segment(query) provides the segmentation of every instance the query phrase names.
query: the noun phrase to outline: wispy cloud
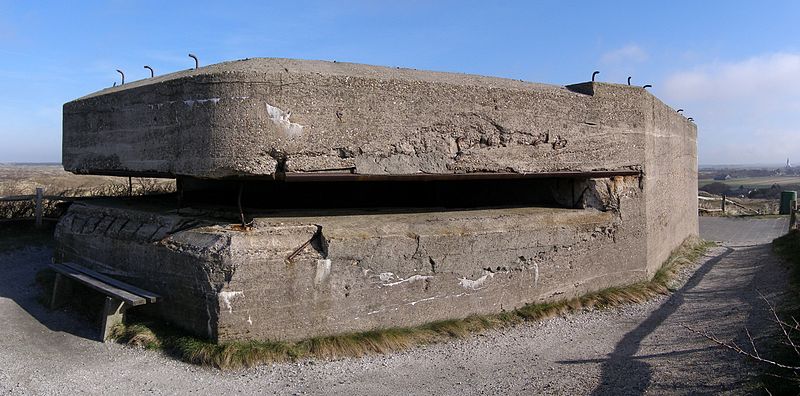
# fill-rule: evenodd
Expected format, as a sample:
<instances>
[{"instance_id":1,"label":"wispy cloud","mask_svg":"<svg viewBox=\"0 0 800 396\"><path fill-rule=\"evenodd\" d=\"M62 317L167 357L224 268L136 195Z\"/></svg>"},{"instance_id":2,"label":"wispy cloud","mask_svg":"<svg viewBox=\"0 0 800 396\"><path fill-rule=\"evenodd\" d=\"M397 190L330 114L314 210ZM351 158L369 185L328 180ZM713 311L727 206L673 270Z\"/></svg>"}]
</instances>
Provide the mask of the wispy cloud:
<instances>
[{"instance_id":1,"label":"wispy cloud","mask_svg":"<svg viewBox=\"0 0 800 396\"><path fill-rule=\"evenodd\" d=\"M740 60L699 65L690 69L674 73L667 78L662 91L664 98L670 103L686 109L686 113L698 120L700 137L700 161L708 163L759 162L780 163L788 156L800 158L800 99L800 53L771 53Z\"/></svg>"},{"instance_id":2,"label":"wispy cloud","mask_svg":"<svg viewBox=\"0 0 800 396\"><path fill-rule=\"evenodd\" d=\"M638 45L634 44L628 44L628 45L606 52L601 57L602 63L609 64L629 63L631 62L638 63L646 61L648 58L648 53Z\"/></svg>"}]
</instances>

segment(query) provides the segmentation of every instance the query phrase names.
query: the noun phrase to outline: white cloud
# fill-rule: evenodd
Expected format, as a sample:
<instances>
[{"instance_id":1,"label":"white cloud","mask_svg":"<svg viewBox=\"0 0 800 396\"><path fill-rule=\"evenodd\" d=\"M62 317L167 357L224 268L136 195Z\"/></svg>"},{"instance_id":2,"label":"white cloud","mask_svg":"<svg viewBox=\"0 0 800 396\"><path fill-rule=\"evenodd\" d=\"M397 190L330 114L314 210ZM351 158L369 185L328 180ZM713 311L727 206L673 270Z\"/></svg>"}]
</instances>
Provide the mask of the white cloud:
<instances>
[{"instance_id":1,"label":"white cloud","mask_svg":"<svg viewBox=\"0 0 800 396\"><path fill-rule=\"evenodd\" d=\"M669 95L691 100L737 100L750 98L754 95L772 97L776 94L792 94L796 96L797 89L800 88L800 54L779 53L755 57L738 62L703 65L692 70L676 73L667 79L665 92Z\"/></svg>"},{"instance_id":2,"label":"white cloud","mask_svg":"<svg viewBox=\"0 0 800 396\"><path fill-rule=\"evenodd\" d=\"M698 123L700 163L782 163L787 156L800 160L800 79L800 53L773 53L730 62L716 62L697 66L691 69L674 73L667 78L661 91L665 100L677 107L684 108L687 115L695 118Z\"/></svg>"},{"instance_id":3,"label":"white cloud","mask_svg":"<svg viewBox=\"0 0 800 396\"><path fill-rule=\"evenodd\" d=\"M648 57L647 53L639 46L635 44L630 44L623 47L604 53L601 57L601 61L606 64L632 63L638 63L646 61Z\"/></svg>"}]
</instances>

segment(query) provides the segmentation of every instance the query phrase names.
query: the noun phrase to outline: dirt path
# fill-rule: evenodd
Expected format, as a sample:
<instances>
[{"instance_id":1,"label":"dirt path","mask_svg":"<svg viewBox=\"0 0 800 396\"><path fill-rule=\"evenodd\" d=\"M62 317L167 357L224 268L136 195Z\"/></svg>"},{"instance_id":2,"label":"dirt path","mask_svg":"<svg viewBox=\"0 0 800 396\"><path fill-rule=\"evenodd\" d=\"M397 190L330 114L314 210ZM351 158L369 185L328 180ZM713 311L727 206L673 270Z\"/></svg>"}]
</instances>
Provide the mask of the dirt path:
<instances>
[{"instance_id":1,"label":"dirt path","mask_svg":"<svg viewBox=\"0 0 800 396\"><path fill-rule=\"evenodd\" d=\"M712 392L749 393L744 387L754 370L749 362L716 347L680 326L683 322L701 329L712 329L721 339L743 338L745 325L754 334L762 334L767 312L756 294L756 287L773 297L786 286L784 269L770 251L768 242L787 227L784 219L736 220L707 222L701 218L703 237L729 241L712 251L697 267L683 273L684 286L673 295L644 304L607 311L586 312L487 334L460 341L421 348L388 356L275 365L234 372L223 372L191 366L151 352L87 340L93 329L68 312L49 312L36 301L35 273L50 261L51 252L44 248L29 248L0 255L0 393L27 394L119 393L200 394L410 394L586 394L701 393Z\"/></svg>"}]
</instances>

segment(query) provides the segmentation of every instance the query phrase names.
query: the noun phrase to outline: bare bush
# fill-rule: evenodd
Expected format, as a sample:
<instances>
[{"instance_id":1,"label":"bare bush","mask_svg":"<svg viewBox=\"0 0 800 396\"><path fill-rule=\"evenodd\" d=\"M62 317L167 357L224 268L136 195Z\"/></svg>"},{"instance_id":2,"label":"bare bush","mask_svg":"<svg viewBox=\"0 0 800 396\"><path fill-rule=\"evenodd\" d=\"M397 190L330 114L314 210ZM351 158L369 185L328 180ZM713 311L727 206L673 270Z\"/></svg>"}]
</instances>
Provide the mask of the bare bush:
<instances>
[{"instance_id":1,"label":"bare bush","mask_svg":"<svg viewBox=\"0 0 800 396\"><path fill-rule=\"evenodd\" d=\"M0 196L13 196L34 194L36 187L43 187L46 196L54 196L66 198L89 197L118 197L131 195L135 196L170 193L175 191L175 182L171 179L135 178L83 175L76 175L66 172L59 166L16 166L0 165ZM11 219L26 218L34 216L35 204L32 199L22 201L0 202L0 219ZM43 213L45 217L58 218L63 212L65 205L57 199L46 199L43 203Z\"/></svg>"},{"instance_id":2,"label":"bare bush","mask_svg":"<svg viewBox=\"0 0 800 396\"><path fill-rule=\"evenodd\" d=\"M755 361L769 366L780 373L770 375L792 382L800 388L800 349L796 340L800 334L800 324L793 315L788 318L781 317L772 303L759 291L759 296L765 303L772 317L772 321L779 328L782 339L781 343L786 349L791 351L790 355L779 358L768 353L764 354L757 346L749 330L745 327L744 329L749 345L742 346L733 340L727 341L721 340L713 333L707 330L696 329L686 324L681 325L685 328L707 339L720 347L728 349Z\"/></svg>"}]
</instances>

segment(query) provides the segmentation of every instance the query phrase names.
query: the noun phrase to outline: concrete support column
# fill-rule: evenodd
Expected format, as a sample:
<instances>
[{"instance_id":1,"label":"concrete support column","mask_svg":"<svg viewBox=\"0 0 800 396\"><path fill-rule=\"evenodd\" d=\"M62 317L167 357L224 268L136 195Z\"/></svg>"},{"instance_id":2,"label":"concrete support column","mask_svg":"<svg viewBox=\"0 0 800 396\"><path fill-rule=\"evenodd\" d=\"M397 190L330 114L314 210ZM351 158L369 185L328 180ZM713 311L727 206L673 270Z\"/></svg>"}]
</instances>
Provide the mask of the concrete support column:
<instances>
[{"instance_id":1,"label":"concrete support column","mask_svg":"<svg viewBox=\"0 0 800 396\"><path fill-rule=\"evenodd\" d=\"M71 295L72 291L72 282L60 273L57 273L55 279L50 301L50 308L55 309L63 305L67 298Z\"/></svg>"},{"instance_id":2,"label":"concrete support column","mask_svg":"<svg viewBox=\"0 0 800 396\"><path fill-rule=\"evenodd\" d=\"M101 341L106 341L112 329L115 325L123 323L125 315L125 306L124 302L112 297L106 297L103 312L101 331Z\"/></svg>"}]
</instances>

